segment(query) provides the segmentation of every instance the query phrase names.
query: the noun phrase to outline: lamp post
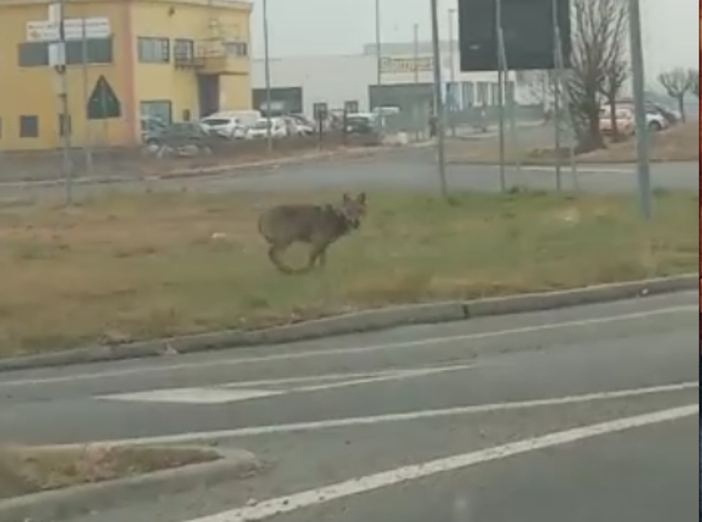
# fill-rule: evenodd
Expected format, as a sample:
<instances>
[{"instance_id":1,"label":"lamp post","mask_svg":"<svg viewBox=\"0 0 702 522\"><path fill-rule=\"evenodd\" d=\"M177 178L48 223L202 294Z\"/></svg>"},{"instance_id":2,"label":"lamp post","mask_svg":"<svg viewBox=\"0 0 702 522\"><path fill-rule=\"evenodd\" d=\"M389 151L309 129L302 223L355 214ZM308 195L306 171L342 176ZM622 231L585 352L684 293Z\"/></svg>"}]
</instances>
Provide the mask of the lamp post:
<instances>
[{"instance_id":1,"label":"lamp post","mask_svg":"<svg viewBox=\"0 0 702 522\"><path fill-rule=\"evenodd\" d=\"M267 144L267 152L272 155L273 147L272 124L270 110L271 112L271 90L270 67L269 40L268 15L268 0L263 0L263 23L264 45L265 92L266 98L266 108L267 130L266 134Z\"/></svg>"}]
</instances>

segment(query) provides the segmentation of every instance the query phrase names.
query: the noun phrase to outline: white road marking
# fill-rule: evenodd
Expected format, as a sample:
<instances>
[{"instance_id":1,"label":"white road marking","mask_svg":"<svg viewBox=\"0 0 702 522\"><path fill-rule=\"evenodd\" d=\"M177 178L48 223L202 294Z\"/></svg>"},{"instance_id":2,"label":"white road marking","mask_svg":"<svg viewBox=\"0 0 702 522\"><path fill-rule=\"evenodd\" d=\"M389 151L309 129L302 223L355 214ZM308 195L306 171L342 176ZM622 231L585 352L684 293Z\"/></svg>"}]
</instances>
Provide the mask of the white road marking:
<instances>
[{"instance_id":1,"label":"white road marking","mask_svg":"<svg viewBox=\"0 0 702 522\"><path fill-rule=\"evenodd\" d=\"M399 468L352 479L335 484L261 502L253 505L182 522L252 522L265 520L274 516L339 500L344 498L433 476L544 449L573 443L595 437L690 417L699 413L699 404L691 404L683 406L614 420L547 434L515 442Z\"/></svg>"},{"instance_id":2,"label":"white road marking","mask_svg":"<svg viewBox=\"0 0 702 522\"><path fill-rule=\"evenodd\" d=\"M142 445L183 444L228 438L258 436L271 434L313 431L326 429L384 424L385 423L444 417L551 406L645 396L654 394L681 391L699 388L699 381L633 389L551 398L477 405L389 414L274 425L249 427L236 429L157 436L105 441L105 445Z\"/></svg>"},{"instance_id":3,"label":"white road marking","mask_svg":"<svg viewBox=\"0 0 702 522\"><path fill-rule=\"evenodd\" d=\"M218 389L214 387L208 388L204 387L200 388L189 388L167 389L100 396L95 398L101 400L151 403L198 404L220 404L243 401L283 394L287 391L282 391L247 389Z\"/></svg>"},{"instance_id":4,"label":"white road marking","mask_svg":"<svg viewBox=\"0 0 702 522\"><path fill-rule=\"evenodd\" d=\"M589 166L581 164L577 169L577 173L616 173L620 174L623 173L632 174L635 170L632 168L625 168L605 167ZM557 169L553 166L521 166L522 171L553 172Z\"/></svg>"},{"instance_id":5,"label":"white road marking","mask_svg":"<svg viewBox=\"0 0 702 522\"><path fill-rule=\"evenodd\" d=\"M253 389L255 381L224 385L218 385L203 387L174 388L102 395L94 398L101 400L150 403L201 404L221 404L258 399L288 394L321 391L360 385L428 376L443 373L472 369L478 366L477 364L465 364L404 370L386 371L338 381L312 385L273 390L259 389ZM280 384L280 381L270 380L267 384L272 385Z\"/></svg>"},{"instance_id":6,"label":"white road marking","mask_svg":"<svg viewBox=\"0 0 702 522\"><path fill-rule=\"evenodd\" d=\"M196 361L174 364L145 367L119 369L89 373L42 378L13 380L0 383L0 388L7 387L67 383L73 383L77 381L95 380L133 375L149 374L203 368L229 366L301 359L324 356L335 356L364 353L370 353L387 350L436 345L520 335L562 329L602 325L612 323L646 319L657 316L684 313L699 312L699 305L683 305L618 315L542 324L508 329L441 337L437 337L390 343L323 349L305 350L261 356L221 359L210 361Z\"/></svg>"}]
</instances>

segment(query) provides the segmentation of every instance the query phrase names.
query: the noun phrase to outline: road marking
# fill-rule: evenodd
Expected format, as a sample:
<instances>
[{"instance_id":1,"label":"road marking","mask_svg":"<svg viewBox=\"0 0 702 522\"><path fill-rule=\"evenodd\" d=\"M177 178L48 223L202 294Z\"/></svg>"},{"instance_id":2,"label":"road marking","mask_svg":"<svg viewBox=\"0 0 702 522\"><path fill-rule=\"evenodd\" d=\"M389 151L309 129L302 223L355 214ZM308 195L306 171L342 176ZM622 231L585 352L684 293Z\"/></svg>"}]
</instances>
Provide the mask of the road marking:
<instances>
[{"instance_id":1,"label":"road marking","mask_svg":"<svg viewBox=\"0 0 702 522\"><path fill-rule=\"evenodd\" d=\"M591 167L582 164L577 166L577 173L617 173L619 174L624 173L631 174L634 172L633 168L625 169L627 168L603 167L599 167L595 166ZM545 166L523 166L520 168L524 171L549 172L554 172L557 167L543 165ZM566 170L567 165L563 165L563 170Z\"/></svg>"},{"instance_id":2,"label":"road marking","mask_svg":"<svg viewBox=\"0 0 702 522\"><path fill-rule=\"evenodd\" d=\"M221 404L251 400L296 393L315 392L360 385L422 377L444 373L472 369L478 366L476 363L416 369L376 372L376 375L368 374L364 376L333 382L275 390L257 389L252 388L253 382L248 382L202 387L175 388L103 395L94 397L99 400L151 403L200 404ZM280 383L272 380L267 383L273 385Z\"/></svg>"},{"instance_id":3,"label":"road marking","mask_svg":"<svg viewBox=\"0 0 702 522\"><path fill-rule=\"evenodd\" d=\"M188 520L183 522L252 522L265 520L274 516L316 506L360 494L478 465L548 448L569 444L595 437L677 420L689 417L699 413L699 404L691 404L683 406L614 420L551 433L544 435L468 453L460 454L352 479L335 484L265 501L249 506L195 519Z\"/></svg>"},{"instance_id":4,"label":"road marking","mask_svg":"<svg viewBox=\"0 0 702 522\"><path fill-rule=\"evenodd\" d=\"M276 425L258 426L226 430L186 433L170 435L125 439L102 442L107 445L152 445L191 443L228 438L257 436L284 433L303 432L337 428L375 425L387 423L473 414L551 406L636 397L699 388L699 381L633 389L551 398L475 405L401 413L325 420Z\"/></svg>"},{"instance_id":5,"label":"road marking","mask_svg":"<svg viewBox=\"0 0 702 522\"><path fill-rule=\"evenodd\" d=\"M148 367L126 368L90 373L31 379L23 379L0 382L0 388L7 387L64 383L145 374L149 374L206 368L302 359L323 356L335 356L353 354L370 353L387 350L437 345L465 341L472 341L542 332L562 329L592 326L635 320L647 319L654 316L693 312L698 313L699 305L683 305L605 317L541 324L516 328L458 335L370 345L308 350L259 356L224 359L219 359L212 361L197 361Z\"/></svg>"}]
</instances>

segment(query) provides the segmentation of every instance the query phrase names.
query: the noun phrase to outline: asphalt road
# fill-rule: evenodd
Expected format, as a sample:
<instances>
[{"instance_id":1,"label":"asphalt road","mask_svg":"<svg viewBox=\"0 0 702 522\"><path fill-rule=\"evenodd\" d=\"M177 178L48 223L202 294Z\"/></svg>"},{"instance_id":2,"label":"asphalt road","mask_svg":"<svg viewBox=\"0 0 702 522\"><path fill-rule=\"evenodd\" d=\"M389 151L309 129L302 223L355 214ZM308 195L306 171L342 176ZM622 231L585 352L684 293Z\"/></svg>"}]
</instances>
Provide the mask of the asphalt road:
<instances>
[{"instance_id":1,"label":"asphalt road","mask_svg":"<svg viewBox=\"0 0 702 522\"><path fill-rule=\"evenodd\" d=\"M251 450L272 466L257 477L138 503L125 499L122 507L90 515L73 522L123 522L128 519L155 522L231 522L268 519L278 522L359 522L372 519L393 522L520 522L693 520L698 508L698 295L691 293L436 326L422 326L281 346L0 374L0 442L50 443L129 439L133 442L212 443Z\"/></svg>"},{"instance_id":2,"label":"asphalt road","mask_svg":"<svg viewBox=\"0 0 702 522\"><path fill-rule=\"evenodd\" d=\"M364 158L341 159L302 164L281 166L267 170L241 170L213 177L175 180L155 180L105 185L75 185L74 192L77 198L107 191L178 191L185 190L211 192L234 191L292 191L360 189L403 189L429 191L438 191L438 174L434 151L430 148L394 151ZM635 193L637 185L635 166L621 165L580 165L575 177L568 166L564 166L561 175L563 189L596 192ZM447 165L447 181L451 190L467 190L498 192L501 188L499 167L486 165ZM653 188L676 190L699 190L699 165L694 163L655 164L651 166ZM507 166L505 172L506 187L520 187L541 190L554 190L556 186L556 171L550 167L524 167L519 171L513 166ZM13 184L1 184L0 189L0 201L45 198L62 198L66 187Z\"/></svg>"}]
</instances>

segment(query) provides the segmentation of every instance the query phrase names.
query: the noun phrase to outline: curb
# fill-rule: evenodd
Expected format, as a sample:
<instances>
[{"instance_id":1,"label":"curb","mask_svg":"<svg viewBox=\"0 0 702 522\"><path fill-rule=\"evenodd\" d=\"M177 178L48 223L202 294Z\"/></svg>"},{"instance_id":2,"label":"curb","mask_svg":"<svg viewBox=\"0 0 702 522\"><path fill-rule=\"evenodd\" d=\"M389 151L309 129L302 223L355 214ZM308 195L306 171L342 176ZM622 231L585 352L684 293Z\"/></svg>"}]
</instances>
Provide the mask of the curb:
<instances>
[{"instance_id":1,"label":"curb","mask_svg":"<svg viewBox=\"0 0 702 522\"><path fill-rule=\"evenodd\" d=\"M699 290L700 274L692 273L677 276L601 285L551 292L525 294L476 300L397 306L362 311L256 331L223 331L165 339L138 342L121 345L88 347L54 353L4 359L0 359L0 372L14 371L37 368L63 366L219 350L231 348L290 343L327 337L369 332L417 324L433 324L458 321L481 317L514 314L647 297L680 291Z\"/></svg>"},{"instance_id":2,"label":"curb","mask_svg":"<svg viewBox=\"0 0 702 522\"><path fill-rule=\"evenodd\" d=\"M79 177L72 180L75 185L105 185L127 183L138 183L144 181L154 181L199 178L217 176L229 171L264 169L324 160L351 158L358 157L368 157L394 151L423 148L432 145L431 141L400 146L356 147L340 151L329 151L320 153L253 162L176 170L160 175L145 176L140 178L134 177L118 176L106 178ZM68 181L64 178L59 179L26 181L0 181L0 187L17 187L22 188L63 186Z\"/></svg>"},{"instance_id":3,"label":"curb","mask_svg":"<svg viewBox=\"0 0 702 522\"><path fill-rule=\"evenodd\" d=\"M604 165L614 167L630 166L632 169L636 167L635 161L631 159L623 160L588 160L581 158L576 162L576 167L586 168L589 166L602 166ZM499 161L475 160L457 160L447 159L445 164L450 165L483 166L499 166ZM557 161L520 160L519 165L526 167L533 167L552 168L557 165ZM700 160L699 158L691 159L654 159L649 160L653 164L678 164L693 163ZM565 157L561 164L562 167L569 168L569 160ZM518 160L508 160L506 164L516 164Z\"/></svg>"},{"instance_id":4,"label":"curb","mask_svg":"<svg viewBox=\"0 0 702 522\"><path fill-rule=\"evenodd\" d=\"M251 453L243 450L229 450L223 451L213 447L205 448L221 454L221 459L216 461L189 465L179 468L164 470L133 477L77 486L61 490L43 492L0 501L0 519L4 522L32 522L47 521L56 522L75 518L82 515L111 508L124 502L152 501L164 495L169 495L190 490L203 490L210 486L227 481L247 478L264 469L264 465Z\"/></svg>"}]
</instances>

